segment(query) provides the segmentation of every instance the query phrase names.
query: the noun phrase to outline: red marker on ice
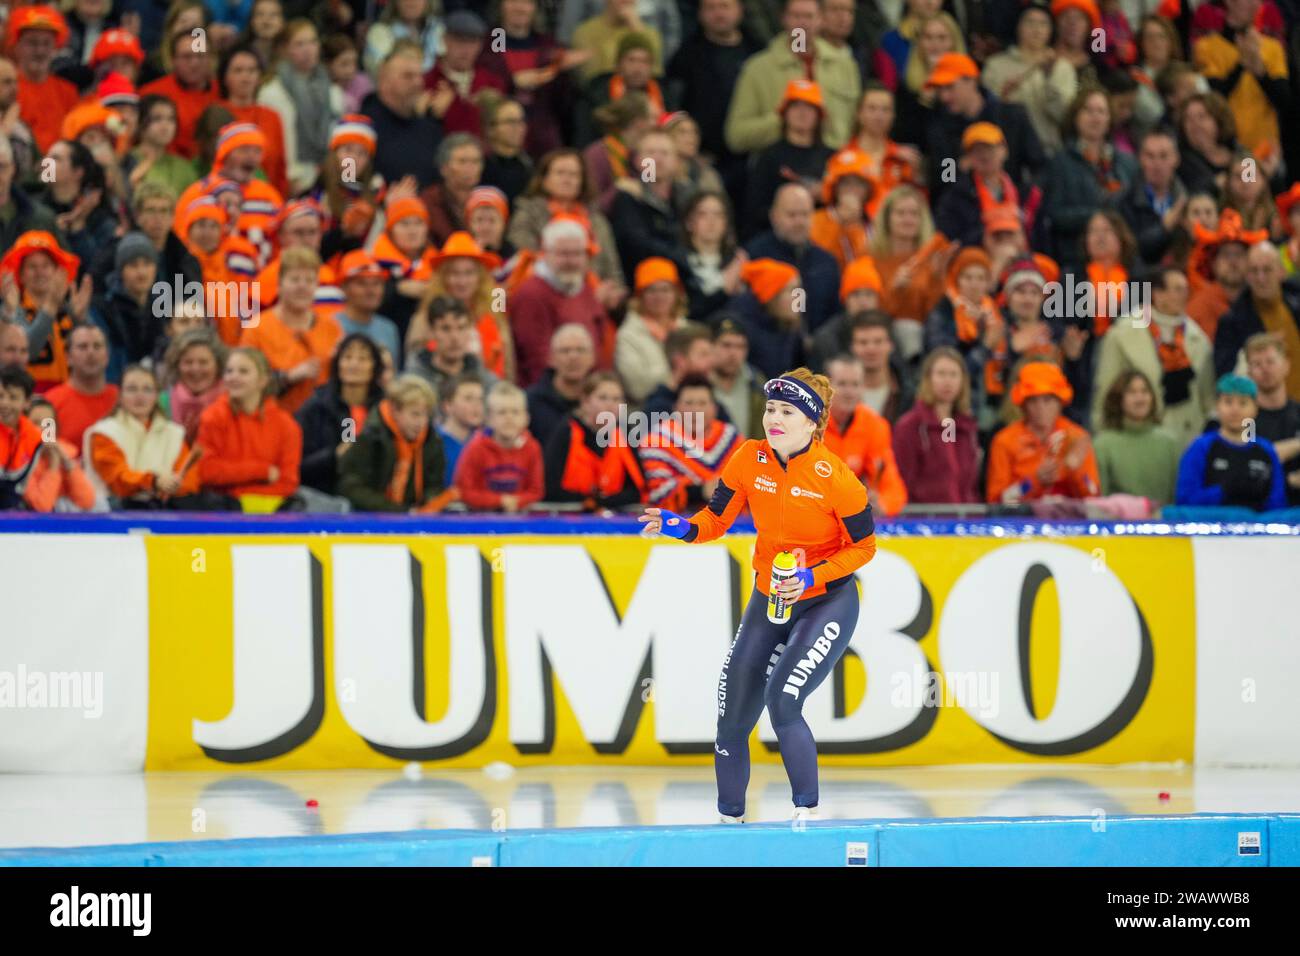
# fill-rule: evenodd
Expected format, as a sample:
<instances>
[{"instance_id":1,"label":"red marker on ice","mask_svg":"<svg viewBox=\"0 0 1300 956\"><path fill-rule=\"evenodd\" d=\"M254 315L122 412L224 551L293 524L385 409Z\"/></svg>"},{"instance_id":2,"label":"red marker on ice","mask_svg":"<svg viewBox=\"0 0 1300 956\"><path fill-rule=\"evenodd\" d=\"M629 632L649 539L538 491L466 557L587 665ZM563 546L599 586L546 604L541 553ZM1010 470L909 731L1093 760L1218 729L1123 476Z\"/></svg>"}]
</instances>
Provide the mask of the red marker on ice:
<instances>
[{"instance_id":1,"label":"red marker on ice","mask_svg":"<svg viewBox=\"0 0 1300 956\"><path fill-rule=\"evenodd\" d=\"M316 799L308 799L306 802L306 807L310 809L315 809L320 805Z\"/></svg>"}]
</instances>

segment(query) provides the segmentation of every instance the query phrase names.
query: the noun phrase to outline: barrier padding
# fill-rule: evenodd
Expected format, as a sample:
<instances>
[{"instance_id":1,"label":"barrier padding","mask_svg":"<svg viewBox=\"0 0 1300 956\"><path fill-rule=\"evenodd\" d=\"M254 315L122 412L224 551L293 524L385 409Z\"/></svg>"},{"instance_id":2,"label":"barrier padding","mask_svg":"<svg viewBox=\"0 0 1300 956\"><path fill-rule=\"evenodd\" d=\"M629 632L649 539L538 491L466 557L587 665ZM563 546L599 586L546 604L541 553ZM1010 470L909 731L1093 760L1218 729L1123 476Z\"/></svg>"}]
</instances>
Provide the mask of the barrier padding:
<instances>
[{"instance_id":1,"label":"barrier padding","mask_svg":"<svg viewBox=\"0 0 1300 956\"><path fill-rule=\"evenodd\" d=\"M1254 866L1300 866L1300 815L1201 814L1172 816L1110 816L1102 822L1090 817L1054 817L901 821L815 821L796 828L791 824L536 829L501 832L462 830L249 839L101 846L0 850L0 866L843 866Z\"/></svg>"}]
</instances>

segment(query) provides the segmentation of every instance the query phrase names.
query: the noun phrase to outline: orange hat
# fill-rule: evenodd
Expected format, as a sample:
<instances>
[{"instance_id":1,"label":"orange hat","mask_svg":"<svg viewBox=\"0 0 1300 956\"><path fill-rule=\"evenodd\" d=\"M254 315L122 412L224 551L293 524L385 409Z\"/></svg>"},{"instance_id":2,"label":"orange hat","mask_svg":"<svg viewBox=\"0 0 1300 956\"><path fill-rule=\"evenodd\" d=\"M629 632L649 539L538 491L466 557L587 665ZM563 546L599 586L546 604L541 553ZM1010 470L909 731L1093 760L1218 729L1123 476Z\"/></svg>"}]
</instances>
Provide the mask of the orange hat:
<instances>
[{"instance_id":1,"label":"orange hat","mask_svg":"<svg viewBox=\"0 0 1300 956\"><path fill-rule=\"evenodd\" d=\"M195 222L205 219L211 219L224 227L228 221L228 216L224 207L219 203L215 197L209 194L200 196L192 201L185 209L181 218L179 236L185 240L191 227Z\"/></svg>"},{"instance_id":2,"label":"orange hat","mask_svg":"<svg viewBox=\"0 0 1300 956\"><path fill-rule=\"evenodd\" d=\"M55 32L55 45L59 48L64 46L69 36L69 30L63 16L55 9L49 6L24 6L13 9L9 20L8 45L11 49L25 29L44 29Z\"/></svg>"},{"instance_id":3,"label":"orange hat","mask_svg":"<svg viewBox=\"0 0 1300 956\"><path fill-rule=\"evenodd\" d=\"M49 255L68 277L69 282L75 282L80 264L79 256L64 250L52 234L41 230L33 230L24 233L17 238L13 245L0 261L0 273L13 273L16 283L19 279L22 264L31 254L42 253Z\"/></svg>"},{"instance_id":4,"label":"orange hat","mask_svg":"<svg viewBox=\"0 0 1300 956\"><path fill-rule=\"evenodd\" d=\"M993 123L985 121L981 121L970 124L963 133L961 143L963 151L969 150L977 144L983 144L995 146L1006 146L1006 141L1001 129Z\"/></svg>"},{"instance_id":5,"label":"orange hat","mask_svg":"<svg viewBox=\"0 0 1300 956\"><path fill-rule=\"evenodd\" d=\"M840 288L840 299L842 303L851 293L864 289L872 289L879 295L883 295L883 283L873 259L868 256L863 256L849 262L846 266L842 276Z\"/></svg>"},{"instance_id":6,"label":"orange hat","mask_svg":"<svg viewBox=\"0 0 1300 956\"><path fill-rule=\"evenodd\" d=\"M1088 17L1092 29L1099 29L1102 24L1101 14L1098 5L1092 0L1053 0L1050 8L1053 17L1058 17L1068 9L1078 9Z\"/></svg>"},{"instance_id":7,"label":"orange hat","mask_svg":"<svg viewBox=\"0 0 1300 956\"><path fill-rule=\"evenodd\" d=\"M680 289L681 285L679 273L675 265L671 260L661 257L650 257L640 262L636 268L634 280L634 292L638 294L651 285L660 282L669 282Z\"/></svg>"},{"instance_id":8,"label":"orange hat","mask_svg":"<svg viewBox=\"0 0 1300 956\"><path fill-rule=\"evenodd\" d=\"M377 136L372 122L368 116L356 113L343 114L330 131L329 148L332 151L345 144L350 143L361 145L373 156L377 147Z\"/></svg>"},{"instance_id":9,"label":"orange hat","mask_svg":"<svg viewBox=\"0 0 1300 956\"><path fill-rule=\"evenodd\" d=\"M430 267L436 269L453 258L467 258L475 260L489 270L494 270L502 264L500 258L494 254L485 252L467 231L456 231L451 234L441 249L430 258Z\"/></svg>"},{"instance_id":10,"label":"orange hat","mask_svg":"<svg viewBox=\"0 0 1300 956\"><path fill-rule=\"evenodd\" d=\"M773 300L790 282L799 280L799 272L791 265L767 257L747 262L741 267L740 274L742 280L748 284L756 297L761 303L766 304Z\"/></svg>"},{"instance_id":11,"label":"orange hat","mask_svg":"<svg viewBox=\"0 0 1300 956\"><path fill-rule=\"evenodd\" d=\"M221 168L225 159L234 149L244 146L255 146L265 150L267 146L266 135L253 123L235 122L222 127L219 131L213 166L214 170Z\"/></svg>"},{"instance_id":12,"label":"orange hat","mask_svg":"<svg viewBox=\"0 0 1300 956\"><path fill-rule=\"evenodd\" d=\"M1213 279L1213 259L1222 246L1232 243L1238 243L1248 248L1268 238L1268 230L1246 230L1238 210L1228 208L1221 213L1217 229L1213 231L1207 230L1198 222L1194 224L1196 244L1189 258L1188 271ZM1296 192L1300 188L1297 184L1290 192Z\"/></svg>"},{"instance_id":13,"label":"orange hat","mask_svg":"<svg viewBox=\"0 0 1300 956\"><path fill-rule=\"evenodd\" d=\"M478 186L471 191L467 200L464 213L467 219L474 208L485 206L497 209L505 221L509 221L509 203L506 194L495 186Z\"/></svg>"},{"instance_id":14,"label":"orange hat","mask_svg":"<svg viewBox=\"0 0 1300 956\"><path fill-rule=\"evenodd\" d=\"M111 137L115 137L121 134L125 127L120 116L94 100L80 103L65 115L61 129L61 138L73 142L86 131L96 127L103 127Z\"/></svg>"},{"instance_id":15,"label":"orange hat","mask_svg":"<svg viewBox=\"0 0 1300 956\"><path fill-rule=\"evenodd\" d=\"M1009 231L1023 231L1023 222L1017 214L1003 207L996 207L984 220L986 236L996 232Z\"/></svg>"},{"instance_id":16,"label":"orange hat","mask_svg":"<svg viewBox=\"0 0 1300 956\"><path fill-rule=\"evenodd\" d=\"M817 83L806 79L792 79L787 83L784 94L778 106L777 113L783 114L788 105L796 101L806 103L815 107L825 116L825 109L821 89Z\"/></svg>"},{"instance_id":17,"label":"orange hat","mask_svg":"<svg viewBox=\"0 0 1300 956\"><path fill-rule=\"evenodd\" d=\"M95 67L114 56L128 56L138 65L144 61L145 55L139 40L134 34L125 29L115 28L102 33L93 48L90 61L90 66Z\"/></svg>"},{"instance_id":18,"label":"orange hat","mask_svg":"<svg viewBox=\"0 0 1300 956\"><path fill-rule=\"evenodd\" d=\"M974 266L982 266L992 278L992 263L990 257L983 249L973 246L969 246L961 249L954 257L948 268L946 279L947 285L955 288L960 274L967 268Z\"/></svg>"},{"instance_id":19,"label":"orange hat","mask_svg":"<svg viewBox=\"0 0 1300 956\"><path fill-rule=\"evenodd\" d=\"M428 224L429 220L429 214L427 208L422 201L413 197L400 199L388 203L386 207L386 220L389 227L402 219L415 216Z\"/></svg>"},{"instance_id":20,"label":"orange hat","mask_svg":"<svg viewBox=\"0 0 1300 956\"><path fill-rule=\"evenodd\" d=\"M972 58L966 55L958 53L948 53L941 56L925 82L925 87L937 87L948 86L961 77L979 78L980 74L978 66Z\"/></svg>"},{"instance_id":21,"label":"orange hat","mask_svg":"<svg viewBox=\"0 0 1300 956\"><path fill-rule=\"evenodd\" d=\"M1012 402L1018 406L1022 405L1028 398L1041 395L1053 395L1059 398L1064 405L1069 405L1073 398L1073 390L1059 367L1051 362L1030 362L1022 367L1011 394Z\"/></svg>"},{"instance_id":22,"label":"orange hat","mask_svg":"<svg viewBox=\"0 0 1300 956\"><path fill-rule=\"evenodd\" d=\"M272 224L273 231L278 233L290 220L309 215L314 216L323 223L325 219L324 211L318 202L310 198L303 198L287 202L280 210Z\"/></svg>"},{"instance_id":23,"label":"orange hat","mask_svg":"<svg viewBox=\"0 0 1300 956\"><path fill-rule=\"evenodd\" d=\"M96 96L100 104L109 108L120 106L138 106L139 96L135 87L128 78L119 73L111 72L101 79L96 89Z\"/></svg>"},{"instance_id":24,"label":"orange hat","mask_svg":"<svg viewBox=\"0 0 1300 956\"><path fill-rule=\"evenodd\" d=\"M338 278L341 283L358 278L387 278L390 273L373 255L363 249L358 249L347 253L342 257L338 270Z\"/></svg>"},{"instance_id":25,"label":"orange hat","mask_svg":"<svg viewBox=\"0 0 1300 956\"><path fill-rule=\"evenodd\" d=\"M866 154L854 148L847 148L835 153L827 163L822 182L822 201L824 205L831 205L834 201L834 191L842 179L849 177L857 177L867 182L869 188L868 199L876 192L877 184L871 173L870 161Z\"/></svg>"},{"instance_id":26,"label":"orange hat","mask_svg":"<svg viewBox=\"0 0 1300 956\"><path fill-rule=\"evenodd\" d=\"M1300 182L1294 184L1285 192L1276 197L1277 210L1282 221L1282 225L1287 234L1292 234L1292 228L1289 221L1290 213L1300 199Z\"/></svg>"},{"instance_id":27,"label":"orange hat","mask_svg":"<svg viewBox=\"0 0 1300 956\"><path fill-rule=\"evenodd\" d=\"M1036 265L1043 276L1046 283L1053 283L1059 281L1061 273L1060 265L1053 258L1041 253L1032 253L1031 258Z\"/></svg>"}]
</instances>

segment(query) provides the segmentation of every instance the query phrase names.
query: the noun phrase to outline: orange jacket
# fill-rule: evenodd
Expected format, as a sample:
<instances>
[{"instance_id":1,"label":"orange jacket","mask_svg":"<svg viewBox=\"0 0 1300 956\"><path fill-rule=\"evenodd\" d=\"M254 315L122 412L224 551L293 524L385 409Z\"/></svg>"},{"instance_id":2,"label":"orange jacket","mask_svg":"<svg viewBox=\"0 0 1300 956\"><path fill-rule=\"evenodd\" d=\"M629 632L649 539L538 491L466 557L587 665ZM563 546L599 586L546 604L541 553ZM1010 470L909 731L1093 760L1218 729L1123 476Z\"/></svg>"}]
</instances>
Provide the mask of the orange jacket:
<instances>
[{"instance_id":1,"label":"orange jacket","mask_svg":"<svg viewBox=\"0 0 1300 956\"><path fill-rule=\"evenodd\" d=\"M689 518L693 527L684 540L704 542L721 537L747 503L758 533L753 560L757 588L765 595L769 592L772 560L780 551L802 552L801 566L812 569L813 585L802 593L801 600L825 593L828 583L843 579L868 562L876 554L874 523L865 488L849 468L820 441L814 440L804 452L794 455L783 469L767 440L747 440L732 456L722 472L718 488L708 506Z\"/></svg>"},{"instance_id":2,"label":"orange jacket","mask_svg":"<svg viewBox=\"0 0 1300 956\"><path fill-rule=\"evenodd\" d=\"M1000 502L1005 489L1017 482L1028 482L1023 498L1036 499L1048 494L1082 498L1100 494L1099 473L1094 453L1091 447L1078 469L1070 470L1062 463L1057 479L1052 485L1044 487L1036 476L1037 469L1049 456L1062 460L1072 445L1081 439L1088 440L1087 432L1064 417L1058 417L1047 442L1042 441L1020 420L1000 430L994 437L989 450L986 489L987 502ZM1055 451L1049 446L1057 433L1064 435Z\"/></svg>"},{"instance_id":3,"label":"orange jacket","mask_svg":"<svg viewBox=\"0 0 1300 956\"><path fill-rule=\"evenodd\" d=\"M57 444L71 463L71 467L65 471L62 467L52 467L48 456L40 455L34 464L23 495L24 500L33 511L44 513L53 512L60 497L65 497L74 505L83 511L89 511L95 504L96 491L78 461L78 452L76 447L60 439Z\"/></svg>"},{"instance_id":4,"label":"orange jacket","mask_svg":"<svg viewBox=\"0 0 1300 956\"><path fill-rule=\"evenodd\" d=\"M142 492L153 494L156 477L153 472L130 470L124 451L113 439L103 433L95 433L90 436L91 465L114 497L130 498ZM175 493L176 497L196 494L200 489L200 474L197 468L190 468L183 476L180 486ZM181 450L172 466L173 473L179 473L190 453L190 447L182 441Z\"/></svg>"},{"instance_id":5,"label":"orange jacket","mask_svg":"<svg viewBox=\"0 0 1300 956\"><path fill-rule=\"evenodd\" d=\"M43 156L60 137L64 118L76 105L79 98L77 87L68 81L52 74L39 84L22 77L19 73L17 98L20 119L28 125L39 153Z\"/></svg>"},{"instance_id":6,"label":"orange jacket","mask_svg":"<svg viewBox=\"0 0 1300 956\"><path fill-rule=\"evenodd\" d=\"M312 325L305 331L291 330L280 318L278 307L261 313L257 323L244 329L240 341L240 346L255 348L263 352L274 371L283 372L314 356L320 361L320 371L315 379L304 379L287 388L278 398L280 405L290 413L296 412L318 386L328 381L330 360L343 335L341 326L327 309L315 308Z\"/></svg>"},{"instance_id":7,"label":"orange jacket","mask_svg":"<svg viewBox=\"0 0 1300 956\"><path fill-rule=\"evenodd\" d=\"M847 263L870 254L867 237L866 222L847 226L839 222L828 209L824 208L813 214L810 238L813 243L834 256L842 273Z\"/></svg>"},{"instance_id":8,"label":"orange jacket","mask_svg":"<svg viewBox=\"0 0 1300 956\"><path fill-rule=\"evenodd\" d=\"M201 414L197 443L204 453L197 466L203 487L230 495L255 494L288 496L298 488L302 445L301 429L292 417L274 399L266 398L256 414L248 415L233 409L228 396L223 394ZM268 481L271 465L279 467L280 477L274 484Z\"/></svg>"},{"instance_id":9,"label":"orange jacket","mask_svg":"<svg viewBox=\"0 0 1300 956\"><path fill-rule=\"evenodd\" d=\"M892 429L887 420L865 404L858 404L846 429L841 431L834 415L830 416L824 439L827 448L842 459L854 474L877 493L881 509L886 516L897 515L908 502L907 490L897 466L892 447Z\"/></svg>"},{"instance_id":10,"label":"orange jacket","mask_svg":"<svg viewBox=\"0 0 1300 956\"><path fill-rule=\"evenodd\" d=\"M194 136L199 119L207 108L220 102L219 90L215 78L207 89L192 90L181 87L173 74L167 74L142 86L138 92L141 97L152 94L159 94L168 98L176 107L178 123L176 135L169 147L169 151L188 159L194 159L197 154L197 147Z\"/></svg>"},{"instance_id":11,"label":"orange jacket","mask_svg":"<svg viewBox=\"0 0 1300 956\"><path fill-rule=\"evenodd\" d=\"M11 428L0 422L0 480L17 481L27 470L27 466L42 444L43 434L40 427L24 416L20 416L15 427Z\"/></svg>"}]
</instances>

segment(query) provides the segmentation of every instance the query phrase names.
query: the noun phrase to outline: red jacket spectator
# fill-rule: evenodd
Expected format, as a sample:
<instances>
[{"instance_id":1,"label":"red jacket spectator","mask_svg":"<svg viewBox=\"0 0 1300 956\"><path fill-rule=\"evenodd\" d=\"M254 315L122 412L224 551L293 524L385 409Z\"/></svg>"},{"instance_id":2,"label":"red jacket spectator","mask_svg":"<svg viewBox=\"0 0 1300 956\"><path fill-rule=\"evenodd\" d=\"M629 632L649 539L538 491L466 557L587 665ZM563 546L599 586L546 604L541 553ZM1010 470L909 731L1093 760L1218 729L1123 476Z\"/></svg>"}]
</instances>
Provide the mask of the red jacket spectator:
<instances>
[{"instance_id":1,"label":"red jacket spectator","mask_svg":"<svg viewBox=\"0 0 1300 956\"><path fill-rule=\"evenodd\" d=\"M536 384L548 366L551 335L565 323L577 323L587 329L596 345L596 369L612 368L614 336L613 323L589 284L584 282L579 291L567 296L536 271L515 290L510 302L510 319L517 353L518 383L526 388Z\"/></svg>"},{"instance_id":2,"label":"red jacket spectator","mask_svg":"<svg viewBox=\"0 0 1300 956\"><path fill-rule=\"evenodd\" d=\"M298 488L302 442L301 429L294 419L272 399L265 399L256 413L251 415L237 412L232 406L228 395L222 395L201 414L197 443L204 452L199 464L200 476L204 487L233 496L252 494L289 496ZM278 481L270 482L269 476L271 466L279 468Z\"/></svg>"},{"instance_id":3,"label":"red jacket spectator","mask_svg":"<svg viewBox=\"0 0 1300 956\"><path fill-rule=\"evenodd\" d=\"M469 97L462 96L455 84L444 71L444 62L440 59L437 65L425 75L425 87L429 90L435 90L444 82L456 91L454 98L441 120L445 133L465 132L477 137L482 135L480 111L473 97L484 89L494 89L505 95L506 91L505 85L499 76L481 67L474 66L469 88Z\"/></svg>"},{"instance_id":4,"label":"red jacket spectator","mask_svg":"<svg viewBox=\"0 0 1300 956\"><path fill-rule=\"evenodd\" d=\"M976 421L969 415L959 413L941 422L931 406L919 400L893 426L893 447L898 469L907 487L909 500L916 503L934 503L955 504L978 502L978 441Z\"/></svg>"},{"instance_id":5,"label":"red jacket spectator","mask_svg":"<svg viewBox=\"0 0 1300 956\"><path fill-rule=\"evenodd\" d=\"M485 431L479 431L469 442L462 452L456 467L454 482L462 500L471 508L482 510L500 510L502 495L516 496L520 511L541 499L544 490L542 448L530 433L522 434L516 446L507 448Z\"/></svg>"},{"instance_id":6,"label":"red jacket spectator","mask_svg":"<svg viewBox=\"0 0 1300 956\"><path fill-rule=\"evenodd\" d=\"M84 435L89 427L110 414L117 404L119 390L117 385L107 384L98 393L88 394L80 391L69 381L50 390L45 396L55 408L59 423L59 438L67 440L77 451L81 448Z\"/></svg>"},{"instance_id":7,"label":"red jacket spectator","mask_svg":"<svg viewBox=\"0 0 1300 956\"><path fill-rule=\"evenodd\" d=\"M171 152L188 159L194 159L197 153L194 135L199 118L208 106L221 103L216 80L210 80L206 88L191 89L182 87L172 73L144 85L138 92L141 97L153 94L165 96L175 104L177 112L177 133L169 148Z\"/></svg>"}]
</instances>

